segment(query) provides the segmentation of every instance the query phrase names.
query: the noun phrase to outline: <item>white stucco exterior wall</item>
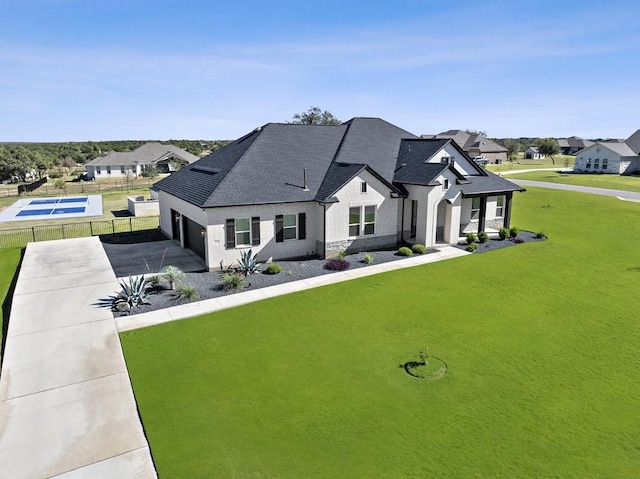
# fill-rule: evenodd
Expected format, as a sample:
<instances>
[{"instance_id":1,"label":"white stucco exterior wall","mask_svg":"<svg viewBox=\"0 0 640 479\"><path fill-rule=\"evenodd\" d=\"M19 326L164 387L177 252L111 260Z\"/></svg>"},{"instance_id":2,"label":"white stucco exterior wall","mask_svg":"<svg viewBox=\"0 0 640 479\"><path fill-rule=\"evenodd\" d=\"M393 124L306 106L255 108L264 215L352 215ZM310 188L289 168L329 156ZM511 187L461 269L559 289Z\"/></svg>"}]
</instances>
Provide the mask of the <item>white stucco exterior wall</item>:
<instances>
[{"instance_id":1,"label":"white stucco exterior wall","mask_svg":"<svg viewBox=\"0 0 640 479\"><path fill-rule=\"evenodd\" d=\"M478 174L475 168L467 159L463 157L457 149L450 144L447 144L429 159L429 163L440 163L443 156L454 158L454 166L456 170L465 176Z\"/></svg>"},{"instance_id":2,"label":"white stucco exterior wall","mask_svg":"<svg viewBox=\"0 0 640 479\"><path fill-rule=\"evenodd\" d=\"M624 157L600 144L595 144L582 150L577 154L574 166L574 172L589 173L595 172L600 173L619 174L624 173L629 164L622 160ZM602 168L604 159L608 160L606 169ZM599 161L599 167L595 169L595 161L596 157ZM587 164L590 158L591 162L591 167L587 169Z\"/></svg>"}]
</instances>

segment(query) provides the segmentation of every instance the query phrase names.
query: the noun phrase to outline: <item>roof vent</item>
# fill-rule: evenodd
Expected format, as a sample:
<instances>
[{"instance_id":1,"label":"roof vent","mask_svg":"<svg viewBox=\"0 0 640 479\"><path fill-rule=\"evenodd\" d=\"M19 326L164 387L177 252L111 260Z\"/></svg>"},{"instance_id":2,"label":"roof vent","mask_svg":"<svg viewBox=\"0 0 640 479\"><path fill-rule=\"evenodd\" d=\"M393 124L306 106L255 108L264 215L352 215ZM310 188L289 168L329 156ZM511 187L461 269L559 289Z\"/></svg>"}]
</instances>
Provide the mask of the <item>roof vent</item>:
<instances>
[{"instance_id":1,"label":"roof vent","mask_svg":"<svg viewBox=\"0 0 640 479\"><path fill-rule=\"evenodd\" d=\"M222 170L219 168L212 167L201 165L203 166L199 165L192 168L191 169L192 171L204 173L209 174L213 174L220 173Z\"/></svg>"}]
</instances>

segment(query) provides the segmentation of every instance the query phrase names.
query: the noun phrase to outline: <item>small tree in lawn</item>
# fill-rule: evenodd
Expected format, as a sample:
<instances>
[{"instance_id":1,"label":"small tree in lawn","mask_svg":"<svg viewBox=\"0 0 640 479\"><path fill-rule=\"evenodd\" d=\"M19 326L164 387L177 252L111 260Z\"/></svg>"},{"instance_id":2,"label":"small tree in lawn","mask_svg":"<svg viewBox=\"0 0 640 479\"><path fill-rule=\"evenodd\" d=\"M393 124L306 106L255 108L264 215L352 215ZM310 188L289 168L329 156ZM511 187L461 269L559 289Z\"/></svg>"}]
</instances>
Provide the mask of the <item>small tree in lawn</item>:
<instances>
[{"instance_id":1,"label":"small tree in lawn","mask_svg":"<svg viewBox=\"0 0 640 479\"><path fill-rule=\"evenodd\" d=\"M536 141L540 153L551 158L552 164L556 165L555 164L554 155L558 154L560 150L557 142L552 138L543 138L545 139L540 139Z\"/></svg>"},{"instance_id":2,"label":"small tree in lawn","mask_svg":"<svg viewBox=\"0 0 640 479\"><path fill-rule=\"evenodd\" d=\"M62 191L66 196L66 193L68 186L66 181L64 177L63 177L56 179L54 183L54 188Z\"/></svg>"}]
</instances>

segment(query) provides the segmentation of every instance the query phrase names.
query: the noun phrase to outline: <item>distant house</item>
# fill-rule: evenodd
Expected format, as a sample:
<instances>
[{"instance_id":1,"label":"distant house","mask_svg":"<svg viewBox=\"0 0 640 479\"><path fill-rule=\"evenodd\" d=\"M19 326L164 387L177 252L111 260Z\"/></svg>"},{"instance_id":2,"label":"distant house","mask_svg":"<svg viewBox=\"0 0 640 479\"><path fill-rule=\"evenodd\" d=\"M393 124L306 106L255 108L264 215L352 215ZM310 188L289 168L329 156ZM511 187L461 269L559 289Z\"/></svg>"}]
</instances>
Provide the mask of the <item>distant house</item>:
<instances>
[{"instance_id":1,"label":"distant house","mask_svg":"<svg viewBox=\"0 0 640 479\"><path fill-rule=\"evenodd\" d=\"M622 142L616 140L596 143L578 152L574 166L574 172L583 173L602 173L628 175L640 172L640 129Z\"/></svg>"},{"instance_id":2,"label":"distant house","mask_svg":"<svg viewBox=\"0 0 640 479\"><path fill-rule=\"evenodd\" d=\"M530 159L528 160L537 159L544 159L545 155L541 153L540 152L538 147L535 147L531 146L524 150L524 159Z\"/></svg>"},{"instance_id":3,"label":"distant house","mask_svg":"<svg viewBox=\"0 0 640 479\"><path fill-rule=\"evenodd\" d=\"M471 134L462 130L450 130L434 135L421 135L425 139L433 138L440 139L453 139L471 158L478 157L482 157L487 159L489 163L501 163L507 160L508 150L496 143L480 135Z\"/></svg>"},{"instance_id":4,"label":"distant house","mask_svg":"<svg viewBox=\"0 0 640 479\"><path fill-rule=\"evenodd\" d=\"M123 177L129 174L138 176L151 167L155 167L159 173L170 173L196 161L198 157L174 145L151 142L145 144L130 152L119 152L111 151L104 155L89 161L86 165L86 177L93 179L116 177Z\"/></svg>"},{"instance_id":5,"label":"distant house","mask_svg":"<svg viewBox=\"0 0 640 479\"><path fill-rule=\"evenodd\" d=\"M159 199L161 231L201 257L209 269L231 264L245 251L252 249L260 261L309 256L332 257L342 250L352 252L391 247L405 243L420 243L428 246L457 243L465 233L509 227L512 197L521 187L480 167L451 139L422 139L379 118L354 118L340 125L267 124L156 183L154 187Z\"/></svg>"},{"instance_id":6,"label":"distant house","mask_svg":"<svg viewBox=\"0 0 640 479\"><path fill-rule=\"evenodd\" d=\"M559 146L560 153L564 155L576 155L577 152L594 144L591 140L585 140L575 136L567 138L557 138L555 139Z\"/></svg>"}]
</instances>

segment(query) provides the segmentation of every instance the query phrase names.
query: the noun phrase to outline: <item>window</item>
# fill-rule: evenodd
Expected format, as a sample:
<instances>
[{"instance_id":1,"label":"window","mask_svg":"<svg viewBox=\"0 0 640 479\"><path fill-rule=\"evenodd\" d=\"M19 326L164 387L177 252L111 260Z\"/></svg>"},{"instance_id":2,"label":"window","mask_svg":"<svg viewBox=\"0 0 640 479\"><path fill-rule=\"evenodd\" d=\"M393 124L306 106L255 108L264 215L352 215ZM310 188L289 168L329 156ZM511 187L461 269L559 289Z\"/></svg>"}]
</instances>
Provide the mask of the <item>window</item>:
<instances>
[{"instance_id":1,"label":"window","mask_svg":"<svg viewBox=\"0 0 640 479\"><path fill-rule=\"evenodd\" d=\"M291 214L289 215L284 215L283 220L283 239L286 240L296 239L297 235L297 231L296 214Z\"/></svg>"},{"instance_id":2,"label":"window","mask_svg":"<svg viewBox=\"0 0 640 479\"><path fill-rule=\"evenodd\" d=\"M260 244L260 217L250 217L252 218L230 219L226 219L226 248L231 249L236 247L257 246Z\"/></svg>"},{"instance_id":3,"label":"window","mask_svg":"<svg viewBox=\"0 0 640 479\"><path fill-rule=\"evenodd\" d=\"M361 184L361 191L362 193L366 193L367 191L367 182L363 181Z\"/></svg>"},{"instance_id":4,"label":"window","mask_svg":"<svg viewBox=\"0 0 640 479\"><path fill-rule=\"evenodd\" d=\"M449 189L449 181L448 179L444 179L443 188L445 190Z\"/></svg>"},{"instance_id":5,"label":"window","mask_svg":"<svg viewBox=\"0 0 640 479\"><path fill-rule=\"evenodd\" d=\"M101 168L102 167L98 166L96 168L96 173L97 175L101 175Z\"/></svg>"},{"instance_id":6,"label":"window","mask_svg":"<svg viewBox=\"0 0 640 479\"><path fill-rule=\"evenodd\" d=\"M411 207L411 216L410 237L413 238L416 236L417 226L417 217L418 203L416 200L412 200Z\"/></svg>"},{"instance_id":7,"label":"window","mask_svg":"<svg viewBox=\"0 0 640 479\"><path fill-rule=\"evenodd\" d=\"M608 158L607 160L606 158L602 160L602 169L604 170L608 168Z\"/></svg>"},{"instance_id":8,"label":"window","mask_svg":"<svg viewBox=\"0 0 640 479\"><path fill-rule=\"evenodd\" d=\"M591 168L591 158L588 158L586 164L586 168L589 169Z\"/></svg>"},{"instance_id":9,"label":"window","mask_svg":"<svg viewBox=\"0 0 640 479\"><path fill-rule=\"evenodd\" d=\"M135 175L136 171L136 166L134 165L130 167L132 168L131 169L132 173L134 173Z\"/></svg>"},{"instance_id":10,"label":"window","mask_svg":"<svg viewBox=\"0 0 640 479\"><path fill-rule=\"evenodd\" d=\"M476 198L472 198L471 216L471 220L478 220L479 216L480 208L480 198L478 197L474 197Z\"/></svg>"},{"instance_id":11,"label":"window","mask_svg":"<svg viewBox=\"0 0 640 479\"><path fill-rule=\"evenodd\" d=\"M600 159L599 158L595 158L594 163L594 169L599 169L599 163Z\"/></svg>"},{"instance_id":12,"label":"window","mask_svg":"<svg viewBox=\"0 0 640 479\"><path fill-rule=\"evenodd\" d=\"M370 206L365 206L364 223L364 235L370 235L375 233L375 226L376 208L375 204Z\"/></svg>"},{"instance_id":13,"label":"window","mask_svg":"<svg viewBox=\"0 0 640 479\"><path fill-rule=\"evenodd\" d=\"M107 166L106 168L107 170L107 174L110 175L111 173L111 166Z\"/></svg>"},{"instance_id":14,"label":"window","mask_svg":"<svg viewBox=\"0 0 640 479\"><path fill-rule=\"evenodd\" d=\"M443 156L445 157L441 157L441 164L447 164L454 165L454 158L449 156Z\"/></svg>"},{"instance_id":15,"label":"window","mask_svg":"<svg viewBox=\"0 0 640 479\"><path fill-rule=\"evenodd\" d=\"M251 224L249 218L244 218L240 219L235 219L235 246L251 246L251 233L250 228Z\"/></svg>"},{"instance_id":16,"label":"window","mask_svg":"<svg viewBox=\"0 0 640 479\"><path fill-rule=\"evenodd\" d=\"M125 174L125 166L121 166L120 168L120 172L121 174Z\"/></svg>"},{"instance_id":17,"label":"window","mask_svg":"<svg viewBox=\"0 0 640 479\"><path fill-rule=\"evenodd\" d=\"M351 207L349 210L349 236L354 237L359 236L360 232L360 215L361 207Z\"/></svg>"},{"instance_id":18,"label":"window","mask_svg":"<svg viewBox=\"0 0 640 479\"><path fill-rule=\"evenodd\" d=\"M504 215L504 196L499 196L497 197L496 208L496 216L499 217L503 217Z\"/></svg>"}]
</instances>

